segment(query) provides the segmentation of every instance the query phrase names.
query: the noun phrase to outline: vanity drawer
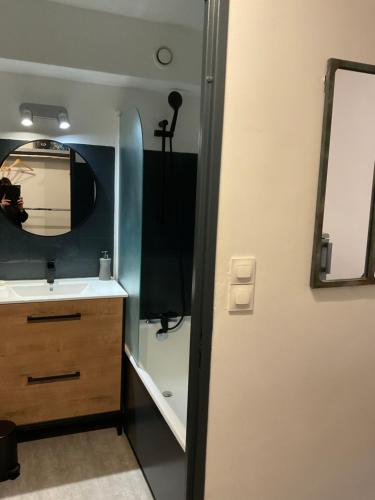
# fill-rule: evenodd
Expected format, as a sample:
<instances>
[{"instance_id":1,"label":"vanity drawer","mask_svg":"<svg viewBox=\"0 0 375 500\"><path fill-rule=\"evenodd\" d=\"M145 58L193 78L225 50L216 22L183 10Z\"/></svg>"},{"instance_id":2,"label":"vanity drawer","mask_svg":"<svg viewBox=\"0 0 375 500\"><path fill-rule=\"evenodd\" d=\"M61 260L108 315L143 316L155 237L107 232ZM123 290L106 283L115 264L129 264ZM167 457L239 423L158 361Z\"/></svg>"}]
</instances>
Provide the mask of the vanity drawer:
<instances>
[{"instance_id":1,"label":"vanity drawer","mask_svg":"<svg viewBox=\"0 0 375 500\"><path fill-rule=\"evenodd\" d=\"M10 418L18 424L25 424L119 410L120 402L122 326L123 298L0 305L0 418Z\"/></svg>"}]
</instances>

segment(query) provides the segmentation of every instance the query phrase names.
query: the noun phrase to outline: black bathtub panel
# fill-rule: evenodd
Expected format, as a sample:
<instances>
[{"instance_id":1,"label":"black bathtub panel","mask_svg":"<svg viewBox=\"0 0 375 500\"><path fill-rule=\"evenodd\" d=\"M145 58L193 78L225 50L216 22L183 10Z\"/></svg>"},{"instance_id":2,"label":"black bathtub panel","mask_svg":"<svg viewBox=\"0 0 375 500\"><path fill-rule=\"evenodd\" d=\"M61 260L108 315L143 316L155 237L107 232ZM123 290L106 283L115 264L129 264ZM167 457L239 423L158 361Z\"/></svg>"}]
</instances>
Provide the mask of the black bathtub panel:
<instances>
[{"instance_id":1,"label":"black bathtub panel","mask_svg":"<svg viewBox=\"0 0 375 500\"><path fill-rule=\"evenodd\" d=\"M125 374L125 432L156 500L185 500L186 480L186 454L176 440L172 432L141 381L127 356L124 356L126 365Z\"/></svg>"}]
</instances>

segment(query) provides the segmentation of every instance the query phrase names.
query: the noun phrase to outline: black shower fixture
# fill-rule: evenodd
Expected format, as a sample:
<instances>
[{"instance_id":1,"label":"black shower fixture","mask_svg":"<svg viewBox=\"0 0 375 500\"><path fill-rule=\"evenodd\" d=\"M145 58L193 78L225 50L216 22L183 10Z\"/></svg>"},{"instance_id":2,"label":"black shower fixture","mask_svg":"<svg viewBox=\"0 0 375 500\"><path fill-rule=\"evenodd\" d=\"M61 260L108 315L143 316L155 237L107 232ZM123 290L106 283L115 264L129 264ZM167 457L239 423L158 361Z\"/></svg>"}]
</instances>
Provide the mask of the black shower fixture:
<instances>
[{"instance_id":1,"label":"black shower fixture","mask_svg":"<svg viewBox=\"0 0 375 500\"><path fill-rule=\"evenodd\" d=\"M172 138L175 130L178 114L178 111L181 106L183 101L180 93L176 91L174 91L169 94L168 98L168 102L174 111L174 115L173 116L170 131Z\"/></svg>"},{"instance_id":2,"label":"black shower fixture","mask_svg":"<svg viewBox=\"0 0 375 500\"><path fill-rule=\"evenodd\" d=\"M167 130L168 122L167 120L163 120L158 124L160 128L154 131L154 137L163 137L163 145L162 150L165 151L165 139L168 138L172 139L174 137L174 133L177 121L179 108L181 107L183 102L182 95L176 91L172 91L168 97L168 102L174 111L172 120L170 130Z\"/></svg>"},{"instance_id":3,"label":"black shower fixture","mask_svg":"<svg viewBox=\"0 0 375 500\"><path fill-rule=\"evenodd\" d=\"M166 222L166 210L167 190L166 186L167 174L167 162L166 139L169 138L169 171L173 170L173 139L177 121L179 108L182 107L183 99L180 93L176 91L172 91L168 96L168 102L174 112L170 128L171 129L167 131L168 121L165 119L159 122L160 129L154 130L154 136L162 138L162 165L160 181L160 218L159 223L163 226ZM157 334L163 334L177 329L182 323L185 317L186 310L185 287L184 267L183 258L183 228L181 206L177 210L178 214L180 231L179 238L179 249L176 256L178 262L181 291L181 316L174 326L170 327L169 322L177 317L177 313L171 312L162 313L157 316L160 320L161 324L161 328L157 331Z\"/></svg>"},{"instance_id":4,"label":"black shower fixture","mask_svg":"<svg viewBox=\"0 0 375 500\"><path fill-rule=\"evenodd\" d=\"M174 110L178 110L181 106L183 101L180 93L176 91L172 91L169 95L168 97L168 101L170 105Z\"/></svg>"}]
</instances>

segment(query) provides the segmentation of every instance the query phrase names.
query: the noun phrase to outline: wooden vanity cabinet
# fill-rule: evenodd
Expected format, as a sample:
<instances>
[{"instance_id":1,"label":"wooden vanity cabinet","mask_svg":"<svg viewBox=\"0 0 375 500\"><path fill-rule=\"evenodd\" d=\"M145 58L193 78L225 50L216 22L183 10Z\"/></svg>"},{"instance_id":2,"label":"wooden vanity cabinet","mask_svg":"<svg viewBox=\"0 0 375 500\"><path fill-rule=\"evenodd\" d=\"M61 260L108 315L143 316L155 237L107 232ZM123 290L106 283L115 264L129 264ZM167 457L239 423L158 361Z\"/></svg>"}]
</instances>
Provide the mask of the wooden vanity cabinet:
<instances>
[{"instance_id":1,"label":"wooden vanity cabinet","mask_svg":"<svg viewBox=\"0 0 375 500\"><path fill-rule=\"evenodd\" d=\"M103 299L56 301L38 303L0 304L0 419L9 419L20 425L31 424L120 411L122 342L123 298L105 298Z\"/></svg>"}]
</instances>

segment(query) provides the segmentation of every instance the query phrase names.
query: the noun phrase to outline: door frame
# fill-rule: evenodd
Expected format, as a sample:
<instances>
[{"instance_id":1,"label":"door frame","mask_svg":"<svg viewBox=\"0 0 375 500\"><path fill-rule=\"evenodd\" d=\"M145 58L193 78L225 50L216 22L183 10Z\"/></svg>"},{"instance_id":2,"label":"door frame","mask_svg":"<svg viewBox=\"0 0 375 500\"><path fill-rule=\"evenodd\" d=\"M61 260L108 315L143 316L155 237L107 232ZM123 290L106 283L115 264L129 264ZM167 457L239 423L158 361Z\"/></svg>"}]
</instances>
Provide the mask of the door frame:
<instances>
[{"instance_id":1,"label":"door frame","mask_svg":"<svg viewBox=\"0 0 375 500\"><path fill-rule=\"evenodd\" d=\"M229 0L205 0L204 48L202 70L201 129L198 159L196 216L193 274L192 313L189 371L188 411L186 448L187 458L187 500L204 500L206 451L209 395L211 351L213 322L216 246L219 199L220 175L224 106Z\"/></svg>"}]
</instances>

